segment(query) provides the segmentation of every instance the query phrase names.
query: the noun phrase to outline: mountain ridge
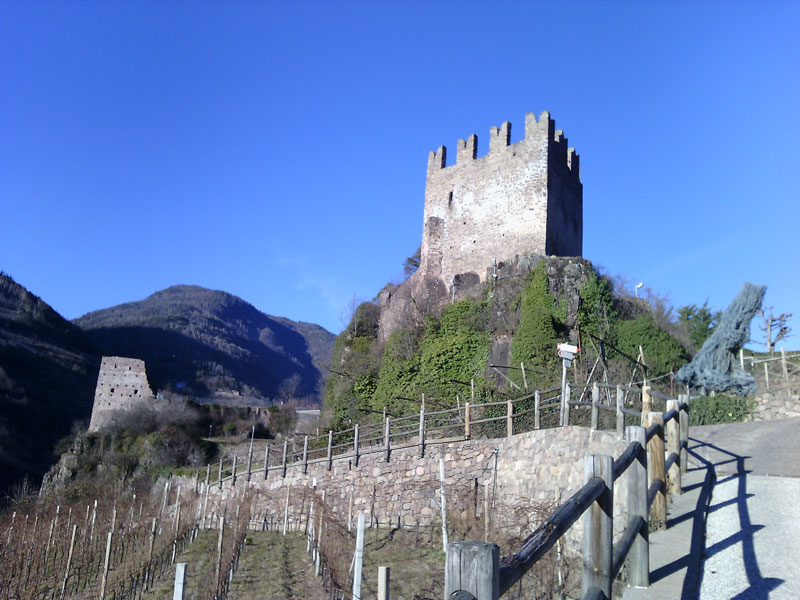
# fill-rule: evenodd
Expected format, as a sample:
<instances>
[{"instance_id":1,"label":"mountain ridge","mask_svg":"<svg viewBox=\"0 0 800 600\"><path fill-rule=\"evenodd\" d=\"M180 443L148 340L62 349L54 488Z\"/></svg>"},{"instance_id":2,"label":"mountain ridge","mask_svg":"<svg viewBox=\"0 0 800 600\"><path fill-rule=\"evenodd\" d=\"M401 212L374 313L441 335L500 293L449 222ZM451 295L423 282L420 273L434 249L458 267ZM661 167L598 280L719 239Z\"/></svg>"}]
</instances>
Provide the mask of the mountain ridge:
<instances>
[{"instance_id":1,"label":"mountain ridge","mask_svg":"<svg viewBox=\"0 0 800 600\"><path fill-rule=\"evenodd\" d=\"M303 404L319 405L335 336L318 325L265 314L241 298L230 293L194 285L180 284L160 290L141 300L94 311L73 320L106 355L119 355L144 359L154 388L172 388L200 395L212 395L216 392L233 390L249 396L269 400L296 400Z\"/></svg>"}]
</instances>

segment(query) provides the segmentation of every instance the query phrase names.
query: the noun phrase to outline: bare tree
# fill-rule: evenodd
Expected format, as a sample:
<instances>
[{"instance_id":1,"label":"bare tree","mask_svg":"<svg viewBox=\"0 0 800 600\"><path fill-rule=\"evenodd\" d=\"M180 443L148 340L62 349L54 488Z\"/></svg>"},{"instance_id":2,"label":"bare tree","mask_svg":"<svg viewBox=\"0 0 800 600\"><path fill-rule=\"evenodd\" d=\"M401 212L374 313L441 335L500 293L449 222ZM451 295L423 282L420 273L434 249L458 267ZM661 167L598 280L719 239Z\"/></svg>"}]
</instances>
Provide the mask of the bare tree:
<instances>
[{"instance_id":1,"label":"bare tree","mask_svg":"<svg viewBox=\"0 0 800 600\"><path fill-rule=\"evenodd\" d=\"M792 313L784 313L777 316L773 315L773 307L760 310L759 314L763 322L759 327L764 333L766 347L768 352L774 352L775 344L780 340L789 337L791 330L787 323L788 319L792 316Z\"/></svg>"}]
</instances>

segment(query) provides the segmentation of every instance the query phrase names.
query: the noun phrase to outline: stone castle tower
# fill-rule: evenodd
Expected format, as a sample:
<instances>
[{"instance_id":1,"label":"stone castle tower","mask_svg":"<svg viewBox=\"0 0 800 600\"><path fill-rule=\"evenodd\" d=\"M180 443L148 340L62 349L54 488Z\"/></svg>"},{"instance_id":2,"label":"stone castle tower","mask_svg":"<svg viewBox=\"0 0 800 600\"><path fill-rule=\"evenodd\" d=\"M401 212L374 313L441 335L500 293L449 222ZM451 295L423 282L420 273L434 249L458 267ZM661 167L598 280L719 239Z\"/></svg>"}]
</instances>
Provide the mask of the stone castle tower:
<instances>
[{"instance_id":1,"label":"stone castle tower","mask_svg":"<svg viewBox=\"0 0 800 600\"><path fill-rule=\"evenodd\" d=\"M446 166L446 146L430 153L428 160L420 270L424 276L439 276L447 289L454 285L456 275L475 273L482 281L493 260L505 260L521 253L564 256L582 256L582 186L579 175L579 158L573 147L569 148L562 131L555 129L555 122L545 110L538 120L532 112L526 116L524 140L510 145L511 123L491 128L488 154L477 159L477 136L472 134L465 140L458 140L456 165Z\"/></svg>"},{"instance_id":2,"label":"stone castle tower","mask_svg":"<svg viewBox=\"0 0 800 600\"><path fill-rule=\"evenodd\" d=\"M89 428L90 433L112 424L115 412L121 410L128 410L137 406L146 404L152 399L153 395L147 379L144 361L137 359L118 357L103 357L97 383L94 401Z\"/></svg>"},{"instance_id":3,"label":"stone castle tower","mask_svg":"<svg viewBox=\"0 0 800 600\"><path fill-rule=\"evenodd\" d=\"M579 173L579 157L546 111L537 119L533 113L526 116L524 140L510 145L511 123L491 128L488 153L478 158L476 135L458 141L456 163L446 167L446 149L443 145L430 154L428 160L420 266L410 278L395 288L387 288L380 295L379 337L385 340L392 331L420 323L424 315L434 313L448 303L465 297L482 298L488 273L497 273L497 269L522 257L566 256L579 258L582 254L583 214L582 184Z\"/></svg>"}]
</instances>

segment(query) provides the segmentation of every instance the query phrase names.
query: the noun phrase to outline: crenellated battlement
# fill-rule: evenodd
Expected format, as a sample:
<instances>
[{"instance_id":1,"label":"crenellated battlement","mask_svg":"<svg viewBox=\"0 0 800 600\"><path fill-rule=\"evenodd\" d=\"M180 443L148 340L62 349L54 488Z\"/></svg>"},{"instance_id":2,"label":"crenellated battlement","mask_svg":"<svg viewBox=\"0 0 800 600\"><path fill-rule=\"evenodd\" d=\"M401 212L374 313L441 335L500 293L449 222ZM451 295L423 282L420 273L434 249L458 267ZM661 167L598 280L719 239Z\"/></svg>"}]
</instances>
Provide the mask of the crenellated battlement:
<instances>
[{"instance_id":1,"label":"crenellated battlement","mask_svg":"<svg viewBox=\"0 0 800 600\"><path fill-rule=\"evenodd\" d=\"M551 119L549 111L543 111L538 119L534 113L526 113L525 126L525 138L514 144L510 143L512 123L506 121L499 126L491 126L489 136L489 150L485 156L478 158L478 136L473 133L465 139L458 139L457 144L456 164L446 165L447 147L443 145L436 150L429 153L428 166L428 177L435 176L437 172L446 169L468 165L473 161L482 159L499 152L514 151L518 146L532 143L541 144L546 140L554 157L558 159L564 167L579 178L579 160L574 148L569 148L567 139L561 130L555 130L555 120Z\"/></svg>"},{"instance_id":2,"label":"crenellated battlement","mask_svg":"<svg viewBox=\"0 0 800 600\"><path fill-rule=\"evenodd\" d=\"M511 123L507 121L490 128L488 151L479 157L478 136L473 134L457 142L455 164L448 165L446 145L428 154L424 225L420 273L440 277L444 287L453 287L456 275L474 273L482 279L491 260L511 259L514 255L536 253L544 255L580 256L582 252L582 185L580 181L579 156L546 110L537 117L532 112L526 115L523 140L511 144Z\"/></svg>"}]
</instances>

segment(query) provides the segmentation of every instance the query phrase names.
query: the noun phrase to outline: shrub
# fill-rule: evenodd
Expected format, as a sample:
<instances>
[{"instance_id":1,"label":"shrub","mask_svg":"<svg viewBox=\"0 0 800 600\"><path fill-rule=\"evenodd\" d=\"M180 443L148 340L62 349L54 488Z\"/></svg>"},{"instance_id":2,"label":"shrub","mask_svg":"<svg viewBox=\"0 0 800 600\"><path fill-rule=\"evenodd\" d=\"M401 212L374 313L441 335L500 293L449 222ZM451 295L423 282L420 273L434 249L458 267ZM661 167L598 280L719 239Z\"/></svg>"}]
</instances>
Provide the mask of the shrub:
<instances>
[{"instance_id":1,"label":"shrub","mask_svg":"<svg viewBox=\"0 0 800 600\"><path fill-rule=\"evenodd\" d=\"M755 407L754 401L748 398L732 395L719 394L715 396L705 396L692 400L690 404L690 425L705 425L739 422L749 419Z\"/></svg>"}]
</instances>

